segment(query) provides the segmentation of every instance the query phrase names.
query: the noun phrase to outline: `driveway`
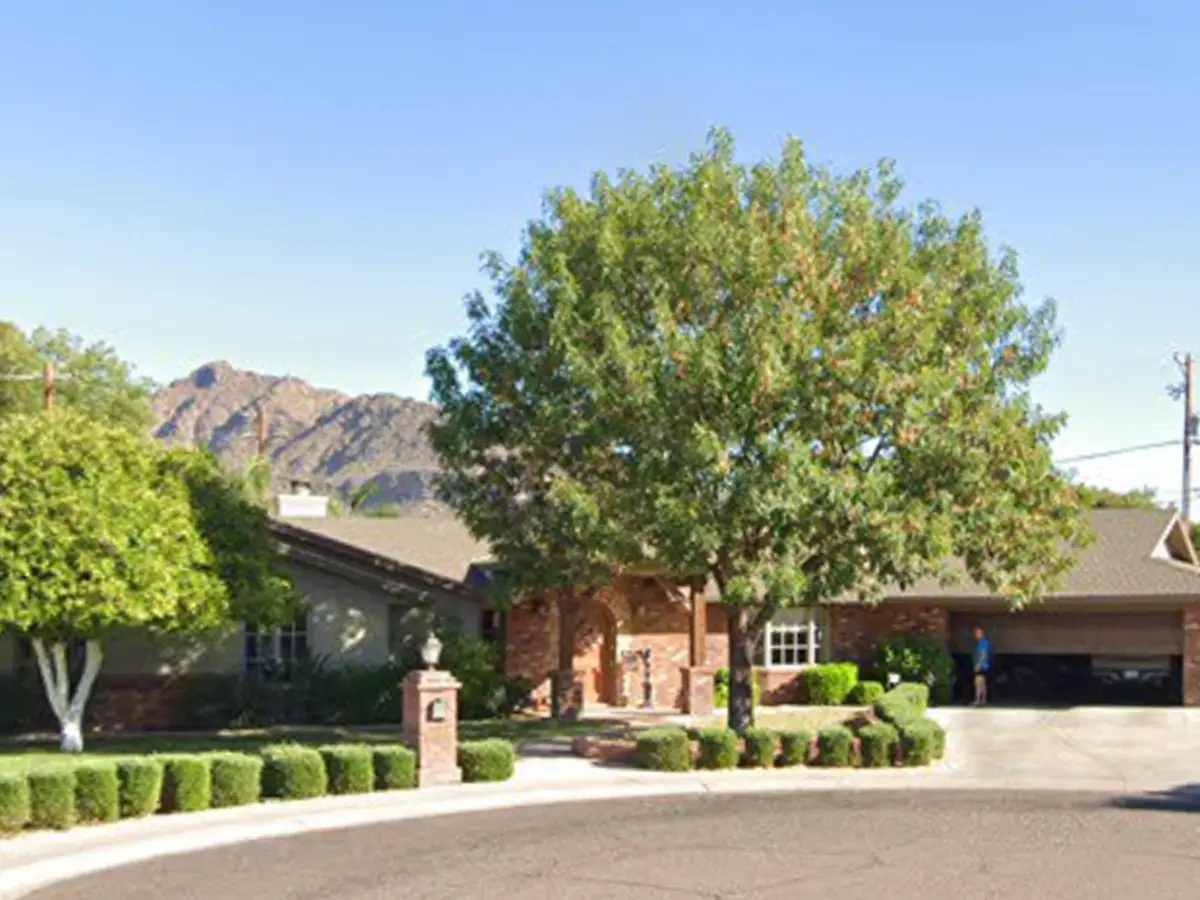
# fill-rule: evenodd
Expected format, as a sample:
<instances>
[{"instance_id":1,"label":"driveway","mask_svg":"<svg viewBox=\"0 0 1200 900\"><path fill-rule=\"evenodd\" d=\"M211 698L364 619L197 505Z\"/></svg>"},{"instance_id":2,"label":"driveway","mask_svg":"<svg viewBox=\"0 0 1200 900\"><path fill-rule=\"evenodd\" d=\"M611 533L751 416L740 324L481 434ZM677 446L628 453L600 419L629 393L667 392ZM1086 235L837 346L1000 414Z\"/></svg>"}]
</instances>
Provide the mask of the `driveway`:
<instances>
[{"instance_id":1,"label":"driveway","mask_svg":"<svg viewBox=\"0 0 1200 900\"><path fill-rule=\"evenodd\" d=\"M993 708L941 708L930 712L947 727L948 739L946 762L947 768L981 778L1031 784L1062 779L1075 783L1124 781L1129 788L1163 789L1200 782L1200 709L1078 707L1052 710Z\"/></svg>"}]
</instances>

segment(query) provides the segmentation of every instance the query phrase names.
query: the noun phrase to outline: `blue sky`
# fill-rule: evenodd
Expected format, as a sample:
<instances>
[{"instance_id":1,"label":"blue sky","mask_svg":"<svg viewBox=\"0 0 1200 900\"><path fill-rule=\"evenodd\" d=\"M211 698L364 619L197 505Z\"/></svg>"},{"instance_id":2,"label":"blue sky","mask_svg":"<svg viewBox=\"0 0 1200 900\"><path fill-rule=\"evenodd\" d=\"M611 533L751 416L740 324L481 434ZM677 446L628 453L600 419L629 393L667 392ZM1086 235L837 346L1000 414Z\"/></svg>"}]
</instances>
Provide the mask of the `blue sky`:
<instances>
[{"instance_id":1,"label":"blue sky","mask_svg":"<svg viewBox=\"0 0 1200 900\"><path fill-rule=\"evenodd\" d=\"M731 127L748 159L773 154L788 133L803 137L812 155L844 170L892 156L909 183L908 199L936 198L952 211L980 206L993 239L1018 249L1029 296L1056 298L1067 341L1038 387L1039 400L1072 416L1058 449L1063 457L1179 436L1182 409L1165 395L1176 349L1200 352L1200 296L1190 259L1200 245L1200 66L1200 5L1148 1L1137 4L889 2L648 2L394 3L207 0L203 3L40 1L0 3L0 318L57 326L109 341L151 377L167 380L215 358L354 392L389 391L424 397L423 352L461 327L461 296L481 284L477 256L486 248L511 252L547 186L584 183L593 170L682 161L715 123ZM1172 448L1079 465L1080 475L1117 488L1149 484L1178 499L1179 451Z\"/></svg>"}]
</instances>

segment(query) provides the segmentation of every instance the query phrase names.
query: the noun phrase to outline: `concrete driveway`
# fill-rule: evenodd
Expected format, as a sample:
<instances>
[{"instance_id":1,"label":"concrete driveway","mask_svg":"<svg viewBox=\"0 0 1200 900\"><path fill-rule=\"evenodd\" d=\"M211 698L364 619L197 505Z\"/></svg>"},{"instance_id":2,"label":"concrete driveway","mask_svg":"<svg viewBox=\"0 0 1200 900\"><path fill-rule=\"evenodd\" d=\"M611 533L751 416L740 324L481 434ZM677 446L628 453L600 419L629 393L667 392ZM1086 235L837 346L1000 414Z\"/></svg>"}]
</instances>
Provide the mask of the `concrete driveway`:
<instances>
[{"instance_id":1,"label":"concrete driveway","mask_svg":"<svg viewBox=\"0 0 1200 900\"><path fill-rule=\"evenodd\" d=\"M931 710L931 714L945 725L948 736L946 762L948 768L985 779L1002 779L1017 786L1068 780L1081 786L1088 782L1102 783L1123 782L1128 788L1158 790L1200 784L1200 709L1152 708L1077 707L1068 709L946 708Z\"/></svg>"}]
</instances>

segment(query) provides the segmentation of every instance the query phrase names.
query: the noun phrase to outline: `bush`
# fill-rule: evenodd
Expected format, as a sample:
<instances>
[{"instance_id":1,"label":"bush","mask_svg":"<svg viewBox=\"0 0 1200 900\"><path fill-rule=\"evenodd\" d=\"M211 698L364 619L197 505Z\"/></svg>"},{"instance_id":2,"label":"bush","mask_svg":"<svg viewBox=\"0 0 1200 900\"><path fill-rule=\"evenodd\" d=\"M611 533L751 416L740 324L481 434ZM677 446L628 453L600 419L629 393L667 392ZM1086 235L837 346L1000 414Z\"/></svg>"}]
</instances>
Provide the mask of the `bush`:
<instances>
[{"instance_id":1,"label":"bush","mask_svg":"<svg viewBox=\"0 0 1200 900\"><path fill-rule=\"evenodd\" d=\"M0 834L21 829L29 822L31 814L31 803L29 783L24 774L0 774Z\"/></svg>"},{"instance_id":2,"label":"bush","mask_svg":"<svg viewBox=\"0 0 1200 900\"><path fill-rule=\"evenodd\" d=\"M384 791L388 790L409 789L415 787L416 779L416 753L403 745L378 745L371 748L373 764L375 789Z\"/></svg>"},{"instance_id":3,"label":"bush","mask_svg":"<svg viewBox=\"0 0 1200 900\"><path fill-rule=\"evenodd\" d=\"M75 815L74 776L72 769L65 767L30 771L27 777L30 799L30 809L29 824L34 828L68 829L73 824Z\"/></svg>"},{"instance_id":4,"label":"bush","mask_svg":"<svg viewBox=\"0 0 1200 900\"><path fill-rule=\"evenodd\" d=\"M117 762L117 772L119 787L119 813L122 818L137 818L151 815L158 810L161 799L164 775L161 761L151 757L136 757Z\"/></svg>"},{"instance_id":5,"label":"bush","mask_svg":"<svg viewBox=\"0 0 1200 900\"><path fill-rule=\"evenodd\" d=\"M944 727L940 724L931 719L927 719L933 729L934 735L934 758L939 760L944 757L946 746L946 733Z\"/></svg>"},{"instance_id":6,"label":"bush","mask_svg":"<svg viewBox=\"0 0 1200 900\"><path fill-rule=\"evenodd\" d=\"M76 822L116 822L120 815L119 795L119 783L116 765L110 762L88 762L75 765L75 784L74 789Z\"/></svg>"},{"instance_id":7,"label":"bush","mask_svg":"<svg viewBox=\"0 0 1200 900\"><path fill-rule=\"evenodd\" d=\"M818 733L817 742L817 765L828 767L849 767L852 763L852 754L853 734L847 727L840 725L826 726Z\"/></svg>"},{"instance_id":8,"label":"bush","mask_svg":"<svg viewBox=\"0 0 1200 900\"><path fill-rule=\"evenodd\" d=\"M921 684L931 689L934 700L939 703L949 702L956 676L956 665L950 652L935 639L922 636L893 636L882 642L876 652L875 667L881 681L886 683L889 673L899 675L902 682Z\"/></svg>"},{"instance_id":9,"label":"bush","mask_svg":"<svg viewBox=\"0 0 1200 900\"><path fill-rule=\"evenodd\" d=\"M934 760L937 743L937 724L927 719L918 719L907 722L901 729L901 740L905 766L927 766Z\"/></svg>"},{"instance_id":10,"label":"bush","mask_svg":"<svg viewBox=\"0 0 1200 900\"><path fill-rule=\"evenodd\" d=\"M773 767L777 752L777 737L775 732L769 729L760 727L751 727L746 730L744 737L744 750L742 758L742 762L745 767L756 768L768 768Z\"/></svg>"},{"instance_id":11,"label":"bush","mask_svg":"<svg viewBox=\"0 0 1200 900\"><path fill-rule=\"evenodd\" d=\"M807 702L814 705L840 705L845 702L858 680L858 666L854 663L843 662L816 665L805 668L800 675Z\"/></svg>"},{"instance_id":12,"label":"bush","mask_svg":"<svg viewBox=\"0 0 1200 900\"><path fill-rule=\"evenodd\" d=\"M799 766L808 765L812 740L812 733L802 730L784 731L780 736L780 765L785 766Z\"/></svg>"},{"instance_id":13,"label":"bush","mask_svg":"<svg viewBox=\"0 0 1200 900\"><path fill-rule=\"evenodd\" d=\"M514 775L516 755L513 746L510 742L498 739L490 739L461 743L458 748L458 764L462 771L464 782L496 782L509 780Z\"/></svg>"},{"instance_id":14,"label":"bush","mask_svg":"<svg viewBox=\"0 0 1200 900\"><path fill-rule=\"evenodd\" d=\"M228 808L259 803L262 795L261 777L264 764L260 757L243 753L226 752L210 754L209 759L211 775L211 808Z\"/></svg>"},{"instance_id":15,"label":"bush","mask_svg":"<svg viewBox=\"0 0 1200 900\"><path fill-rule=\"evenodd\" d=\"M885 722L869 724L861 729L858 734L860 742L862 766L869 768L886 768L894 763L896 746L899 738L896 728Z\"/></svg>"},{"instance_id":16,"label":"bush","mask_svg":"<svg viewBox=\"0 0 1200 900\"><path fill-rule=\"evenodd\" d=\"M880 697L884 695L885 691L884 686L878 681L859 681L854 687L847 698L849 703L858 706L870 706Z\"/></svg>"},{"instance_id":17,"label":"bush","mask_svg":"<svg viewBox=\"0 0 1200 900\"><path fill-rule=\"evenodd\" d=\"M687 734L682 728L660 727L647 730L637 735L635 756L637 765L642 768L657 771L676 772L689 771L692 767L692 748Z\"/></svg>"},{"instance_id":18,"label":"bush","mask_svg":"<svg viewBox=\"0 0 1200 900\"><path fill-rule=\"evenodd\" d=\"M373 757L370 748L362 745L332 745L320 748L319 752L323 758L328 778L328 788L330 793L335 795L358 794L371 792L374 785Z\"/></svg>"},{"instance_id":19,"label":"bush","mask_svg":"<svg viewBox=\"0 0 1200 900\"><path fill-rule=\"evenodd\" d=\"M715 708L727 708L729 700L730 670L726 667L717 669L714 674L713 685L713 703ZM761 687L757 676L752 673L751 681L752 701L754 707L761 706Z\"/></svg>"},{"instance_id":20,"label":"bush","mask_svg":"<svg viewBox=\"0 0 1200 900\"><path fill-rule=\"evenodd\" d=\"M210 808L212 800L212 786L210 762L208 758L198 755L180 755L163 757L163 778L160 810L167 813L202 811Z\"/></svg>"},{"instance_id":21,"label":"bush","mask_svg":"<svg viewBox=\"0 0 1200 900\"><path fill-rule=\"evenodd\" d=\"M324 796L328 790L328 779L324 762L320 753L314 749L297 745L276 745L263 749L262 796L273 799L296 800Z\"/></svg>"},{"instance_id":22,"label":"bush","mask_svg":"<svg viewBox=\"0 0 1200 900\"><path fill-rule=\"evenodd\" d=\"M922 717L928 707L929 689L927 685L906 683L899 685L886 693L875 701L873 709L877 717L898 727L904 723Z\"/></svg>"},{"instance_id":23,"label":"bush","mask_svg":"<svg viewBox=\"0 0 1200 900\"><path fill-rule=\"evenodd\" d=\"M734 768L738 761L738 744L736 732L727 728L709 728L701 730L698 735L699 749L698 767L702 769L717 770Z\"/></svg>"}]
</instances>

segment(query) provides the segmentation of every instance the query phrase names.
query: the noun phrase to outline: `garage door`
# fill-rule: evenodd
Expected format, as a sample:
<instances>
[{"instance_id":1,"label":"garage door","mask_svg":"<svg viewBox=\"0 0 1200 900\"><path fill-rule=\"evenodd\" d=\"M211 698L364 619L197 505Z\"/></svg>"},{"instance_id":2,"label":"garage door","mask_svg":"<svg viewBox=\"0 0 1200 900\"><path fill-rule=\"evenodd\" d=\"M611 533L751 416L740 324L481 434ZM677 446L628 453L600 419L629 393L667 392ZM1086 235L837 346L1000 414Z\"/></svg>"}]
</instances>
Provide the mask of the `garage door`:
<instances>
[{"instance_id":1,"label":"garage door","mask_svg":"<svg viewBox=\"0 0 1200 900\"><path fill-rule=\"evenodd\" d=\"M1182 618L1179 612L1129 613L1037 612L989 614L955 613L951 616L952 650L967 654L973 646L973 628L978 624L983 626L996 654L1161 655L1178 655L1183 652Z\"/></svg>"}]
</instances>

